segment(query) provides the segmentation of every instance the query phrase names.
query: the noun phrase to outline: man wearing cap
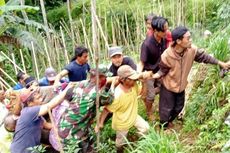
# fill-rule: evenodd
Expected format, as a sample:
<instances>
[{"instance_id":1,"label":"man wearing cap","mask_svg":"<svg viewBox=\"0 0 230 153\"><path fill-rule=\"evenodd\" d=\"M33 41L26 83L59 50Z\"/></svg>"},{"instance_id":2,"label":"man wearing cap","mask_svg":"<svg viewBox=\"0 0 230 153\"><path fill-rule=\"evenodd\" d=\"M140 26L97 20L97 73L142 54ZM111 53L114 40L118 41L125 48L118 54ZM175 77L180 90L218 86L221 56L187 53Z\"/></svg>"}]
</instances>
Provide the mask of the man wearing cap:
<instances>
[{"instance_id":1,"label":"man wearing cap","mask_svg":"<svg viewBox=\"0 0 230 153\"><path fill-rule=\"evenodd\" d=\"M68 75L69 81L73 82L78 81L86 80L87 76L88 71L89 73L90 67L88 63L88 54L89 50L87 48L80 46L75 48L75 53L74 57L73 57L68 65L56 76L54 85L57 86L59 86L61 78L67 75Z\"/></svg>"},{"instance_id":2,"label":"man wearing cap","mask_svg":"<svg viewBox=\"0 0 230 153\"><path fill-rule=\"evenodd\" d=\"M41 78L39 81L39 86L48 86L53 85L57 74L55 70L51 67L50 67L46 69L45 72L45 77ZM60 82L62 83L65 82L64 78L63 80L62 78Z\"/></svg>"},{"instance_id":3,"label":"man wearing cap","mask_svg":"<svg viewBox=\"0 0 230 153\"><path fill-rule=\"evenodd\" d=\"M140 134L143 134L147 132L149 128L149 124L140 116L138 114L138 102L139 88L136 82L138 79L148 77L144 75L145 72L139 74L128 65L122 65L118 70L119 81L119 85L115 88L114 95L114 100L112 104L105 107L100 117L100 120L99 127L94 128L97 133L99 129L103 127L104 121L108 114L111 112L113 113L112 122L112 128L117 131L116 132L116 143L117 151L121 153L123 149L123 145L125 144L125 136L126 138L128 132L131 127L135 126Z\"/></svg>"},{"instance_id":4,"label":"man wearing cap","mask_svg":"<svg viewBox=\"0 0 230 153\"><path fill-rule=\"evenodd\" d=\"M62 142L64 146L72 144L76 144L74 150L80 148L82 153L87 153L94 152L93 145L94 139L92 134L93 132L92 124L96 115L96 75L97 69L90 69L90 79L78 82L75 86L72 92L68 94L69 107L65 110L60 119L58 123L58 132ZM98 70L99 74L99 92L100 102L102 99L102 92L105 96L104 88L106 83L106 79L108 72L108 68L99 66ZM111 101L114 99L110 99L110 103ZM63 151L69 151L65 150Z\"/></svg>"},{"instance_id":5,"label":"man wearing cap","mask_svg":"<svg viewBox=\"0 0 230 153\"><path fill-rule=\"evenodd\" d=\"M128 65L135 70L136 70L136 65L133 60L129 57L127 56L123 56L123 48L119 46L114 46L116 47L110 47L109 50L109 55L112 62L112 64L109 69L109 71L114 75L112 76L117 76L117 71L120 66L124 65Z\"/></svg>"},{"instance_id":6,"label":"man wearing cap","mask_svg":"<svg viewBox=\"0 0 230 153\"><path fill-rule=\"evenodd\" d=\"M12 153L28 153L32 152L27 149L30 147L34 147L38 145L40 145L41 131L42 125L44 125L44 120L40 117L48 113L48 110L53 108L63 101L68 90L74 86L70 83L65 89L64 91L54 98L48 103L42 105L42 100L41 96L36 89L32 91L28 89L24 90L24 91L20 96L20 98L22 102L25 107L21 110L21 113L16 125L16 127L12 143L10 148L11 152Z\"/></svg>"},{"instance_id":7,"label":"man wearing cap","mask_svg":"<svg viewBox=\"0 0 230 153\"><path fill-rule=\"evenodd\" d=\"M142 42L141 50L140 61L138 69L138 72L147 71L151 71L155 74L159 69L158 65L160 61L160 57L166 48L166 38L165 40L167 30L168 30L168 20L162 17L155 17L152 21L151 23L153 31L153 35L147 37L143 43ZM150 121L154 121L153 110L153 106L154 98L156 93L159 89L158 85L159 83L153 79L149 79L144 82L143 95L143 99L145 103L146 111L148 117Z\"/></svg>"},{"instance_id":8,"label":"man wearing cap","mask_svg":"<svg viewBox=\"0 0 230 153\"><path fill-rule=\"evenodd\" d=\"M161 61L159 65L160 69L158 72L153 75L154 79L162 77L162 85L160 91L160 101L159 105L160 121L164 126L169 128L173 127L172 121L176 118L181 111L184 105L185 97L185 89L187 85L187 78L192 67L194 61L201 63L201 62L206 63L214 64L218 65L223 68L226 69L230 68L230 61L226 63L218 60L204 52L204 50L198 48L192 44L192 40L191 35L189 31L186 27L180 26L172 30L172 35L173 41L172 45L161 55Z\"/></svg>"}]
</instances>

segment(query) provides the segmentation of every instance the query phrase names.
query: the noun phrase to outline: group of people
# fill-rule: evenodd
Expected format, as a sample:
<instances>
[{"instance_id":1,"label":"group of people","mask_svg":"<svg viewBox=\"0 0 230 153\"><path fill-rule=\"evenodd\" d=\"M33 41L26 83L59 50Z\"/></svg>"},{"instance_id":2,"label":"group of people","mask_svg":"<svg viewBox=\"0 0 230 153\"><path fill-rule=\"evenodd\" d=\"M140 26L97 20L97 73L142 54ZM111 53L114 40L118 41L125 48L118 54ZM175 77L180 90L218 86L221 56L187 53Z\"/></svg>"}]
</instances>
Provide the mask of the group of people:
<instances>
[{"instance_id":1,"label":"group of people","mask_svg":"<svg viewBox=\"0 0 230 153\"><path fill-rule=\"evenodd\" d=\"M123 146L129 129L135 125L140 135L146 134L150 128L149 123L142 118L138 113L138 98L141 96L145 104L146 111L149 121L154 121L153 108L154 96L159 93L159 112L161 127L165 129L172 128L174 119L178 116L184 106L185 96L185 90L187 83L187 78L194 61L219 65L224 69L230 69L230 62L223 62L218 60L204 52L204 50L197 47L192 44L191 34L187 28L182 26L176 27L171 33L169 30L169 24L166 18L150 14L146 19L147 31L146 38L141 46L140 60L137 66L131 57L124 56L122 47L117 46L109 48L109 56L112 63L110 67L100 65L98 69L91 68L88 62L89 50L84 47L76 47L74 56L69 63L58 75L52 67L45 70L45 77L38 81L34 78L22 72L17 75L18 84L12 88L16 91L9 92L5 95L4 91L0 91L0 101L7 107L9 111L8 115L4 119L6 130L15 132L10 149L12 153L26 153L32 151L27 149L44 143L52 146L53 152L66 151L68 145L74 146L76 150L80 148L79 152L87 153L95 151L93 135L103 128L105 121L109 114L112 114L112 127L116 132L116 146L118 152L123 152ZM100 106L104 107L101 113L99 122L96 128L92 127L96 114L96 93L99 93ZM96 74L99 74L99 84L97 85ZM9 103L4 102L8 97ZM48 142L41 141L48 138ZM64 78L68 74L68 79ZM142 84L138 83L139 80Z\"/></svg>"}]
</instances>

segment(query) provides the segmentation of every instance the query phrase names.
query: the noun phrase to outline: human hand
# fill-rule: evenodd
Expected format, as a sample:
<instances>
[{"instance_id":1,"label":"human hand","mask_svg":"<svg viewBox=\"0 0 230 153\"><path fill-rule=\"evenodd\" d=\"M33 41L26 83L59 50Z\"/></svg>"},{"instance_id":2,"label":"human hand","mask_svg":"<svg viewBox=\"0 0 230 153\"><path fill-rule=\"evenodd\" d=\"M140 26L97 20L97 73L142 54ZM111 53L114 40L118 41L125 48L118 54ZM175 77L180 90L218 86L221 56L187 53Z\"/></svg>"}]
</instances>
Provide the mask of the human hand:
<instances>
[{"instance_id":1,"label":"human hand","mask_svg":"<svg viewBox=\"0 0 230 153\"><path fill-rule=\"evenodd\" d=\"M161 77L159 73L156 73L152 75L153 80L154 79L157 79Z\"/></svg>"},{"instance_id":2,"label":"human hand","mask_svg":"<svg viewBox=\"0 0 230 153\"><path fill-rule=\"evenodd\" d=\"M96 125L94 129L96 134L97 133L99 132L102 127L103 129L103 125L101 124L97 125Z\"/></svg>"},{"instance_id":3,"label":"human hand","mask_svg":"<svg viewBox=\"0 0 230 153\"><path fill-rule=\"evenodd\" d=\"M153 75L152 71L146 71L142 72L142 76L144 80L145 79L149 78Z\"/></svg>"},{"instance_id":4,"label":"human hand","mask_svg":"<svg viewBox=\"0 0 230 153\"><path fill-rule=\"evenodd\" d=\"M219 61L218 64L224 69L230 69L230 61L226 62Z\"/></svg>"}]
</instances>

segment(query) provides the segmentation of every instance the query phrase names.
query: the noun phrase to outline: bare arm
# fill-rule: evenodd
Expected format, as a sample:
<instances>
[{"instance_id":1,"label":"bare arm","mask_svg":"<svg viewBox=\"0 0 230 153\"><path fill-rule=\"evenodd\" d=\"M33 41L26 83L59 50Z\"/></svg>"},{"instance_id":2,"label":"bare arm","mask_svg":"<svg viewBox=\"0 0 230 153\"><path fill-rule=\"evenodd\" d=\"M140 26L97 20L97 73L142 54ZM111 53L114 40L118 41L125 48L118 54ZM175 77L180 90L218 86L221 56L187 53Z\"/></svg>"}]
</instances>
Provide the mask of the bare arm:
<instances>
[{"instance_id":1,"label":"bare arm","mask_svg":"<svg viewBox=\"0 0 230 153\"><path fill-rule=\"evenodd\" d=\"M142 72L144 67L144 63L141 61L140 61L137 66L137 72L141 73Z\"/></svg>"},{"instance_id":2,"label":"bare arm","mask_svg":"<svg viewBox=\"0 0 230 153\"><path fill-rule=\"evenodd\" d=\"M55 79L54 86L58 86L60 83L61 78L68 74L69 72L69 71L65 69L63 70L57 75Z\"/></svg>"},{"instance_id":3,"label":"bare arm","mask_svg":"<svg viewBox=\"0 0 230 153\"><path fill-rule=\"evenodd\" d=\"M230 61L226 62L218 61L218 65L219 65L224 69L230 69Z\"/></svg>"},{"instance_id":4,"label":"bare arm","mask_svg":"<svg viewBox=\"0 0 230 153\"><path fill-rule=\"evenodd\" d=\"M45 115L48 111L48 109L52 109L53 108L59 104L64 100L66 93L68 90L69 89L73 87L73 83L69 83L67 87L66 87L64 91L63 91L58 95L55 97L48 103L41 105L41 107L38 115L40 116Z\"/></svg>"},{"instance_id":5,"label":"bare arm","mask_svg":"<svg viewBox=\"0 0 230 153\"><path fill-rule=\"evenodd\" d=\"M52 123L48 122L45 120L44 120L43 124L43 128L49 130L51 130L53 126L52 127Z\"/></svg>"},{"instance_id":6,"label":"bare arm","mask_svg":"<svg viewBox=\"0 0 230 153\"><path fill-rule=\"evenodd\" d=\"M96 134L102 127L103 129L104 123L104 122L106 118L109 113L109 112L106 108L105 106L100 116L99 123L99 125L96 125L95 130Z\"/></svg>"}]
</instances>

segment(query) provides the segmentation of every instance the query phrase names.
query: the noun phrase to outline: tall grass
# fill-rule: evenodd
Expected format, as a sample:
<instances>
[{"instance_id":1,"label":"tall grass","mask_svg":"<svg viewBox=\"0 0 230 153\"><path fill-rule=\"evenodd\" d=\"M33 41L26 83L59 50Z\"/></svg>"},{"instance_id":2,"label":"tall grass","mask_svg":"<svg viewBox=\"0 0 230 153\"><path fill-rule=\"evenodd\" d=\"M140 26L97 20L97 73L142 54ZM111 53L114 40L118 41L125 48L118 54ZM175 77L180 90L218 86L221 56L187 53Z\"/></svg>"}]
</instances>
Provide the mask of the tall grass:
<instances>
[{"instance_id":1,"label":"tall grass","mask_svg":"<svg viewBox=\"0 0 230 153\"><path fill-rule=\"evenodd\" d=\"M176 133L169 134L165 134L163 130L158 133L155 129L151 128L148 134L140 138L140 140L135 143L129 143L127 148L128 152L137 153L182 153L182 147L179 141L178 137Z\"/></svg>"}]
</instances>

